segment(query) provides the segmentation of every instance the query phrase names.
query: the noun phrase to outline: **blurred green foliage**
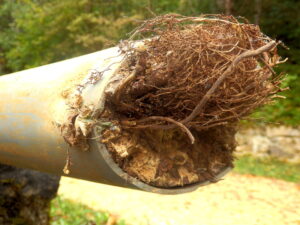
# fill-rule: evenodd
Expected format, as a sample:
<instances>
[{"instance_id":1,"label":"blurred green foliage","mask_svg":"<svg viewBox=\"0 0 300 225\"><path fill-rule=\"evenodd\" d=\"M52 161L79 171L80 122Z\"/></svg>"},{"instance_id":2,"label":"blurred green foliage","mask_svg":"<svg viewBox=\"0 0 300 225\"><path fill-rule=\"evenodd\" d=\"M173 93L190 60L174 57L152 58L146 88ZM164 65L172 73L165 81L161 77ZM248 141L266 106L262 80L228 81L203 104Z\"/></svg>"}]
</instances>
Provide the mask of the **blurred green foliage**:
<instances>
[{"instance_id":1,"label":"blurred green foliage","mask_svg":"<svg viewBox=\"0 0 300 225\"><path fill-rule=\"evenodd\" d=\"M103 225L107 224L107 222L110 216L107 212L93 210L86 206L85 205L61 198L62 197L58 196L51 202L50 212L51 222L52 225ZM119 220L115 225L124 225L126 224L124 220Z\"/></svg>"},{"instance_id":2,"label":"blurred green foliage","mask_svg":"<svg viewBox=\"0 0 300 225\"><path fill-rule=\"evenodd\" d=\"M49 1L35 0L4 0L1 6L0 11L1 24L0 39L0 48L2 51L2 61L5 67L1 70L14 71L37 66L96 51L113 44L129 30L133 28L136 20L141 18L137 12L138 6L134 6L134 2L127 1L127 4L122 4L122 1L114 1L114 3L107 1L101 1L81 0L77 1L69 0L53 0Z\"/></svg>"},{"instance_id":3,"label":"blurred green foliage","mask_svg":"<svg viewBox=\"0 0 300 225\"><path fill-rule=\"evenodd\" d=\"M282 86L291 88L280 95L286 96L286 99L277 99L273 104L265 106L256 110L256 112L252 114L252 118L256 119L256 124L264 125L266 123L270 123L275 125L278 124L283 124L293 126L300 126L300 65L287 64L285 65L281 65L280 70L289 73L284 80Z\"/></svg>"},{"instance_id":4,"label":"blurred green foliage","mask_svg":"<svg viewBox=\"0 0 300 225\"><path fill-rule=\"evenodd\" d=\"M252 156L241 156L236 160L234 164L235 166L234 171L241 174L250 174L259 176L263 176L273 178L280 179L291 182L296 182L296 183L300 182L300 173L299 175L300 167L300 163L290 163L271 158L256 158Z\"/></svg>"},{"instance_id":5,"label":"blurred green foliage","mask_svg":"<svg viewBox=\"0 0 300 225\"><path fill-rule=\"evenodd\" d=\"M221 13L225 11L223 0L102 0L0 0L0 74L3 74L42 65L92 52L114 45L120 40L128 38L128 33L144 19L160 14L173 12L188 15L198 15L202 13ZM291 91L286 92L287 100L280 100L276 104L265 107L259 112L254 114L254 118L261 117L268 122L278 121L287 124L300 125L300 68L297 64L300 60L300 15L299 11L300 1L296 0L260 0L256 1L250 0L232 0L232 6L231 13L236 16L244 16L251 22L259 22L263 32L272 37L283 41L291 49L288 51L281 47L280 54L289 58L289 65L282 66L278 69L290 73L284 84L291 86ZM257 14L257 3L261 11Z\"/></svg>"}]
</instances>

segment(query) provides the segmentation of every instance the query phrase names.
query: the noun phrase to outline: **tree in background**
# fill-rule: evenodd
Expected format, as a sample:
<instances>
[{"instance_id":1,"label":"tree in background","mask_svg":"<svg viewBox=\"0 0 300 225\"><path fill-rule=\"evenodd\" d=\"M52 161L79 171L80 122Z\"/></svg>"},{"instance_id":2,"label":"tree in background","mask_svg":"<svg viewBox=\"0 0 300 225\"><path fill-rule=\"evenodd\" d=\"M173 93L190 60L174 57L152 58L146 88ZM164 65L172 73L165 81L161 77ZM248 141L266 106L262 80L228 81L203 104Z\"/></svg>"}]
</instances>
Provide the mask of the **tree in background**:
<instances>
[{"instance_id":1,"label":"tree in background","mask_svg":"<svg viewBox=\"0 0 300 225\"><path fill-rule=\"evenodd\" d=\"M223 13L246 17L253 23L259 24L264 32L270 36L283 41L290 47L291 51L284 51L283 54L289 57L290 65L283 68L291 74L286 81L286 85L290 84L292 91L286 94L288 99L266 109L257 116L266 118L272 121L279 121L294 125L300 123L300 70L296 63L300 61L300 16L299 12L300 0L241 0L127 0L4 0L0 0L0 74L3 74L42 65L96 51L116 44L119 40L128 38L128 33L144 19L160 14L173 12L191 16L203 13ZM30 201L39 203L37 196L41 196L42 188L38 190L32 187L37 195L27 197L24 189L29 190L30 187L20 183L19 175L25 174L27 181L35 180L33 175L27 176L27 172L0 165L0 178L5 181L1 183L0 187L2 195L0 199L3 203L0 207L3 220L7 220L14 215L18 217L18 212L28 209L35 210L26 205ZM42 206L44 211L34 209L41 213L36 215L47 215L47 201L53 197L54 195L44 197L46 202ZM56 185L59 178L52 178L53 191L56 192ZM14 198L7 198L13 189ZM9 182L7 178L14 177L13 181ZM46 218L46 224L49 218L42 216L41 218ZM20 189L14 189L16 185ZM17 171L12 174L12 170ZM17 198L21 202L16 202ZM20 207L23 203L24 208ZM14 200L16 204L12 205Z\"/></svg>"},{"instance_id":2,"label":"tree in background","mask_svg":"<svg viewBox=\"0 0 300 225\"><path fill-rule=\"evenodd\" d=\"M1 60L5 62L4 69L14 71L33 67L99 50L105 47L115 44L115 41L125 32L140 18L138 12L134 12L140 7L133 2L127 1L127 4L122 4L118 1L113 4L109 1L101 1L81 0L79 1L67 0L62 1L58 0L45 1L37 0L22 0L18 1L4 0L1 6L0 17L5 17L4 26L0 33L0 47L3 51Z\"/></svg>"},{"instance_id":3,"label":"tree in background","mask_svg":"<svg viewBox=\"0 0 300 225\"><path fill-rule=\"evenodd\" d=\"M227 15L231 15L232 13L232 1L230 0L224 0L224 4L225 14Z\"/></svg>"},{"instance_id":4,"label":"tree in background","mask_svg":"<svg viewBox=\"0 0 300 225\"><path fill-rule=\"evenodd\" d=\"M260 24L264 32L275 38L282 40L292 49L287 55L298 58L300 48L299 44L300 28L299 24L300 18L297 10L300 6L300 2L296 0L288 0L284 1L276 0L245 0L241 1L233 0L139 0L118 0L114 1L106 0L80 0L76 1L70 0L1 0L0 5L0 52L0 73L9 72L37 66L96 51L115 44L121 39L125 39L127 33L143 19L148 18L156 14L175 12L187 15L198 15L202 13L231 13L237 16L244 16L252 22Z\"/></svg>"},{"instance_id":5,"label":"tree in background","mask_svg":"<svg viewBox=\"0 0 300 225\"><path fill-rule=\"evenodd\" d=\"M254 17L254 22L255 24L259 24L261 13L261 0L255 0L255 4L254 6L255 10Z\"/></svg>"},{"instance_id":6,"label":"tree in background","mask_svg":"<svg viewBox=\"0 0 300 225\"><path fill-rule=\"evenodd\" d=\"M300 15L298 11L300 7L300 1L296 0L245 0L241 1L235 0L127 0L75 0L0 0L0 74L3 74L46 64L57 61L97 51L116 44L119 40L128 38L128 33L144 19L165 13L178 13L192 16L196 16L202 13L231 13L236 16L243 16L253 23L259 23L263 32L278 40L282 40L291 50L280 49L280 54L289 58L289 64L278 69L284 70L290 74L287 80L286 84L290 86L292 91L286 92L287 100L281 101L272 107L268 107L260 113L258 117L263 117L270 121L278 121L290 124L300 124L300 98L298 94L300 90L300 79L298 62L300 61Z\"/></svg>"}]
</instances>

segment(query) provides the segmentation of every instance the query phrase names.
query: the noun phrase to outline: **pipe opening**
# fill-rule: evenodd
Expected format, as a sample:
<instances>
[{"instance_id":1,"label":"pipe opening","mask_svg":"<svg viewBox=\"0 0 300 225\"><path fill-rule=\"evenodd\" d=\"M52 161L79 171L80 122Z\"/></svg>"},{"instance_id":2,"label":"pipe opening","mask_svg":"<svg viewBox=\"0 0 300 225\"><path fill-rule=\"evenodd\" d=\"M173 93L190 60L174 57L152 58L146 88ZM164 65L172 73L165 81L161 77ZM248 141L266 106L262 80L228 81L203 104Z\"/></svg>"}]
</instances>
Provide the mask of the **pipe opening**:
<instances>
[{"instance_id":1,"label":"pipe opening","mask_svg":"<svg viewBox=\"0 0 300 225\"><path fill-rule=\"evenodd\" d=\"M153 187L169 189L217 181L223 173L233 166L233 152L235 148L235 135L237 122L249 115L258 107L271 102L278 97L277 93L285 90L280 87L283 75L274 73L273 67L283 62L277 54L277 42L264 35L256 25L241 23L233 17L221 15L204 15L200 17L187 17L171 14L145 21L134 33L141 41L130 40L121 44L119 49L122 60L110 63L115 69L108 67L94 76L90 76L84 89L85 95L79 106L75 106L75 125L69 123L71 132L66 132L65 139L74 146L88 136L93 128L97 131L98 141L105 145L112 159L125 174ZM101 96L96 104L86 104L90 96ZM99 95L95 95L86 86L94 88ZM82 92L78 96L80 101Z\"/></svg>"},{"instance_id":2,"label":"pipe opening","mask_svg":"<svg viewBox=\"0 0 300 225\"><path fill-rule=\"evenodd\" d=\"M191 144L185 134L178 129L161 130L149 129L140 130L134 129L116 129L116 125L111 128L107 129L102 133L102 138L101 142L104 143L112 158L125 173L145 183L155 187L164 188L182 187L187 185L205 182L205 181L216 182L217 175L232 165L233 158L232 153L235 146L234 136L236 131L235 127L222 126L200 131L194 130L195 143Z\"/></svg>"}]
</instances>

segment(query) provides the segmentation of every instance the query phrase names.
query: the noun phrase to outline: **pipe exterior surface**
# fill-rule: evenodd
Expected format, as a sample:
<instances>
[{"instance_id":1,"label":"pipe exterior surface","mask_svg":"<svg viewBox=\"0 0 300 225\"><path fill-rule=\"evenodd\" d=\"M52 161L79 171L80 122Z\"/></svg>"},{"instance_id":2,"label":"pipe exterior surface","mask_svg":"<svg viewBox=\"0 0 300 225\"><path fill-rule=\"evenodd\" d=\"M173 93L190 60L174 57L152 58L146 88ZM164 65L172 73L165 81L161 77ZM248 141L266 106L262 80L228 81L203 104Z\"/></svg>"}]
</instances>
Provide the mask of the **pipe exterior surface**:
<instances>
[{"instance_id":1,"label":"pipe exterior surface","mask_svg":"<svg viewBox=\"0 0 300 225\"><path fill-rule=\"evenodd\" d=\"M87 84L81 94L85 105L93 105L97 108L101 108L104 104L105 88L114 72L120 67L122 58L117 47L71 59L7 75L0 76L0 163L11 165L18 167L32 169L63 176L63 169L66 162L68 148L71 156L71 164L69 176L116 186L140 189L151 192L166 194L174 194L192 191L201 186L209 184L209 181L176 188L157 188L146 184L130 176L119 168L117 164L113 161L104 144L100 143L98 135L94 133L89 141L90 149L86 151L67 145L58 126L67 122L70 115L70 108L67 103L70 95L76 91L76 87L89 79L92 71L104 71L99 81L94 84ZM231 169L226 167L216 178L220 178Z\"/></svg>"},{"instance_id":2,"label":"pipe exterior surface","mask_svg":"<svg viewBox=\"0 0 300 225\"><path fill-rule=\"evenodd\" d=\"M76 148L71 149L64 140L58 127L58 124L62 124L67 119L68 113L68 108L64 94L67 92L71 92L73 88L83 80L91 69L95 69L109 63L117 58L118 53L117 48L109 49L56 63L3 76L0 76L0 162L6 164L42 171L58 175L62 175L67 155L67 149L70 148L71 160L72 163L70 176L108 184L120 183L124 183L124 186L131 186L116 175L104 165L102 157L98 150L93 148L86 152ZM110 60L105 59L112 56Z\"/></svg>"}]
</instances>

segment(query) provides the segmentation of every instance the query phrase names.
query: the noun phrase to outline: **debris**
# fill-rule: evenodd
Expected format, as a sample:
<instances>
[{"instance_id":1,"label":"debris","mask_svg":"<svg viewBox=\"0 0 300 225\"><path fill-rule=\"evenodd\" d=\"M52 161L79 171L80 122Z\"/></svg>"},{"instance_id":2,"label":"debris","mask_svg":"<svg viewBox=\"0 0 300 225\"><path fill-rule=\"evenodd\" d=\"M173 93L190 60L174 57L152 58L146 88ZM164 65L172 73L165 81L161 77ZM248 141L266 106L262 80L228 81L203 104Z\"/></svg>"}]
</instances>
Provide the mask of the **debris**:
<instances>
[{"instance_id":1,"label":"debris","mask_svg":"<svg viewBox=\"0 0 300 225\"><path fill-rule=\"evenodd\" d=\"M105 105L101 104L101 111L95 107L87 108L78 96L72 106L76 117L72 117L69 124L61 126L66 129L64 137L72 145L79 145L85 142L92 129L96 129L101 142L105 144L115 162L128 174L152 186L166 188L177 187L206 181L217 182L216 176L228 167L232 167L236 128L238 121L248 115L258 107L281 97L277 94L283 90L280 86L283 75L275 73L273 68L284 61L278 56L276 47L279 43L262 34L257 25L241 23L232 16L216 15L205 15L198 17L186 17L175 14L169 14L146 21L135 31L130 40L120 43L120 49L123 59L118 68L109 78L106 88ZM79 96L85 86L78 91ZM105 72L98 72L102 77ZM144 41L133 41L137 38Z\"/></svg>"},{"instance_id":2,"label":"debris","mask_svg":"<svg viewBox=\"0 0 300 225\"><path fill-rule=\"evenodd\" d=\"M106 130L103 134L103 140L117 163L128 174L156 187L176 187L209 180L213 182L217 174L227 167L231 167L233 159L232 154L235 148L235 136L237 122L258 107L271 101L280 91L281 75L277 75L272 68L277 64L281 62L275 47L280 44L260 32L258 25L241 23L231 16L215 15L204 15L200 17L186 17L174 14L169 14L146 21L136 30L132 38L143 38L144 42L135 45L129 41L122 44L121 50L126 57L118 76L123 76L114 92L107 97L107 107L111 111L111 115L117 115L122 131L107 142L106 137L111 137L114 131Z\"/></svg>"}]
</instances>

